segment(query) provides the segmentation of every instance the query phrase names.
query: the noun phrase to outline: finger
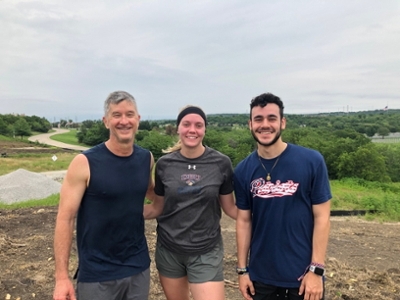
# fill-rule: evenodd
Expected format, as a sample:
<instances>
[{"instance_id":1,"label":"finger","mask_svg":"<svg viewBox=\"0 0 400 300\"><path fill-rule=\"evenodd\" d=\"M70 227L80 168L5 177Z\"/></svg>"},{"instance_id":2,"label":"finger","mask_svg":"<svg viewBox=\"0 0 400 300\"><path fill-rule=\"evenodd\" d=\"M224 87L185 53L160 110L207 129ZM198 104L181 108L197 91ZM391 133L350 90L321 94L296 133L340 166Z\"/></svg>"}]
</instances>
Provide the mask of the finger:
<instances>
[{"instance_id":1,"label":"finger","mask_svg":"<svg viewBox=\"0 0 400 300\"><path fill-rule=\"evenodd\" d=\"M251 284L253 283L249 284L249 288L248 289L250 293L250 294L254 296L255 294L255 289L253 284Z\"/></svg>"},{"instance_id":2,"label":"finger","mask_svg":"<svg viewBox=\"0 0 400 300\"><path fill-rule=\"evenodd\" d=\"M304 292L305 287L304 282L303 280L299 289L299 295L302 295Z\"/></svg>"}]
</instances>

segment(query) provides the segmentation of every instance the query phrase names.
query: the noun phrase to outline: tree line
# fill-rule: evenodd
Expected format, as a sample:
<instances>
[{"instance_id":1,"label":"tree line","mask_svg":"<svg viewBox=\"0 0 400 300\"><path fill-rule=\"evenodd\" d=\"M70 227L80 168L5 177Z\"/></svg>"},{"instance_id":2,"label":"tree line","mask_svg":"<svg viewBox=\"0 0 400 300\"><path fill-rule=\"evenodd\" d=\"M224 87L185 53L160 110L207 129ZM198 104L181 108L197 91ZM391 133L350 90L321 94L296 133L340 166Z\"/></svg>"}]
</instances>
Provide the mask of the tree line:
<instances>
[{"instance_id":1,"label":"tree line","mask_svg":"<svg viewBox=\"0 0 400 300\"><path fill-rule=\"evenodd\" d=\"M52 127L51 123L47 119L36 116L30 116L9 114L1 115L0 113L0 135L12 137L19 137L30 136L34 132L47 133Z\"/></svg>"},{"instance_id":2,"label":"tree line","mask_svg":"<svg viewBox=\"0 0 400 300\"><path fill-rule=\"evenodd\" d=\"M400 144L372 143L370 138L376 134L384 138L391 132L400 132L400 110L391 110L389 111L376 111L352 113L340 113L305 115L287 115L287 126L282 135L284 141L315 149L321 152L325 159L328 169L330 179L339 179L351 177L373 181L390 182L400 182ZM209 124L203 143L229 156L234 166L255 149L255 143L247 126L249 114L215 114L206 116ZM145 120L140 122L136 140L137 144L152 151L156 160L163 155L162 151L172 145L177 139L175 120L161 120L153 121ZM52 125L46 119L33 116L0 115L0 134L8 136L29 136L32 131L39 132L48 132ZM79 142L91 146L98 144L108 139L109 132L100 120L86 120L81 123L76 135Z\"/></svg>"},{"instance_id":3,"label":"tree line","mask_svg":"<svg viewBox=\"0 0 400 300\"><path fill-rule=\"evenodd\" d=\"M400 182L400 144L384 144L372 143L368 137L378 133L379 126L386 126L390 132L400 132L400 111L392 113L372 113L368 114L338 115L317 115L311 116L291 115L287 116L287 126L282 135L284 141L318 150L324 156L328 169L330 179L358 178L370 181L391 182ZM224 114L207 116L209 124L204 140L204 144L217 150L229 156L234 166L238 163L255 149L255 143L247 126L249 116L244 114L237 115ZM152 152L156 160L163 155L162 151L172 145L177 139L175 120L161 120L159 121L142 121L139 126L139 130L136 136L136 143ZM100 120L96 121L84 121L77 135L79 142L90 145L94 145L107 140L109 133ZM372 135L372 129L367 135L365 128L373 127L377 130Z\"/></svg>"}]
</instances>

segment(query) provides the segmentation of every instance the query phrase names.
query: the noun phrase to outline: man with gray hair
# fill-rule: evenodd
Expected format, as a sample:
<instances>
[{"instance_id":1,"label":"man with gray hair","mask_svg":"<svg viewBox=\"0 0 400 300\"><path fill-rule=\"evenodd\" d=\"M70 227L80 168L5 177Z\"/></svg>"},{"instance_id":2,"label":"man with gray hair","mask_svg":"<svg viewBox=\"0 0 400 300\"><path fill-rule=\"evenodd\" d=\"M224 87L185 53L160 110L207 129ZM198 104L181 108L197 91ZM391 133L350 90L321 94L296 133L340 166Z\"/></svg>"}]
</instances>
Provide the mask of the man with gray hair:
<instances>
[{"instance_id":1,"label":"man with gray hair","mask_svg":"<svg viewBox=\"0 0 400 300\"><path fill-rule=\"evenodd\" d=\"M145 197L153 199L153 183L151 172L154 162L151 152L134 144L135 135L138 129L140 120L135 99L127 92L117 91L110 94L104 104L104 124L110 132L109 140L79 154L72 160L61 188L59 208L56 223L54 240L55 262L55 286L53 300L86 300L90 299L103 300L139 300L148 299L150 278L150 261L146 238L144 232L143 206ZM77 278L76 297L74 288L69 276L68 269L73 233L76 216L76 236L79 261L76 277Z\"/></svg>"}]
</instances>

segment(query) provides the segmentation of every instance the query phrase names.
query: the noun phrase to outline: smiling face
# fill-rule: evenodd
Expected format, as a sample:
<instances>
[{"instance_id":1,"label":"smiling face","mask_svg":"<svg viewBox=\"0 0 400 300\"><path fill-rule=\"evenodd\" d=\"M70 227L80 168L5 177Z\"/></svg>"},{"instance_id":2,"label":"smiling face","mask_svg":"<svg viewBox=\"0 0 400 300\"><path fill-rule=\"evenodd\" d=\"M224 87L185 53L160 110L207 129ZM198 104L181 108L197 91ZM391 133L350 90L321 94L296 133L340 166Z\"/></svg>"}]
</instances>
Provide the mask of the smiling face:
<instances>
[{"instance_id":1,"label":"smiling face","mask_svg":"<svg viewBox=\"0 0 400 300\"><path fill-rule=\"evenodd\" d=\"M182 148L186 147L189 148L193 148L202 147L202 143L205 133L205 121L200 115L192 113L194 114L188 114L183 117L179 124L178 129L179 137L182 143Z\"/></svg>"},{"instance_id":2,"label":"smiling face","mask_svg":"<svg viewBox=\"0 0 400 300\"><path fill-rule=\"evenodd\" d=\"M284 130L286 125L286 119L280 117L280 113L279 106L273 103L268 103L265 107L257 106L253 107L251 113L251 119L249 122L249 127L254 138L260 145L267 147L274 145L278 141L280 140L282 130Z\"/></svg>"},{"instance_id":3,"label":"smiling face","mask_svg":"<svg viewBox=\"0 0 400 300\"><path fill-rule=\"evenodd\" d=\"M103 121L106 127L106 128L110 130L110 140L118 143L123 144L133 143L139 124L140 120L140 116L137 111L136 105L129 101L124 100L116 104L110 104L107 114L103 117Z\"/></svg>"}]
</instances>

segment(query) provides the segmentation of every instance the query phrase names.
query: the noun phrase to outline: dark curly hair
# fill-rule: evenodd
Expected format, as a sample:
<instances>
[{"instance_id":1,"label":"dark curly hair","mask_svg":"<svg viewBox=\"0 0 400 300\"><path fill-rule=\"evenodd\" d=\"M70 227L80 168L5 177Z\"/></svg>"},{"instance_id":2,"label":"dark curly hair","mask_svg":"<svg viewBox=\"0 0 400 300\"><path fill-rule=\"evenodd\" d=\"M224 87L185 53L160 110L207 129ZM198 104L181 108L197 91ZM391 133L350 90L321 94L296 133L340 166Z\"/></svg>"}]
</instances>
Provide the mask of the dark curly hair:
<instances>
[{"instance_id":1,"label":"dark curly hair","mask_svg":"<svg viewBox=\"0 0 400 300\"><path fill-rule=\"evenodd\" d=\"M253 98L250 103L250 120L252 116L252 108L256 107L257 106L264 107L269 103L273 103L277 105L278 105L280 112L280 117L283 118L283 113L284 107L283 103L280 98L270 93L264 93L260 95Z\"/></svg>"}]
</instances>

